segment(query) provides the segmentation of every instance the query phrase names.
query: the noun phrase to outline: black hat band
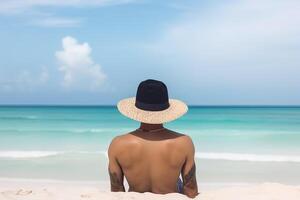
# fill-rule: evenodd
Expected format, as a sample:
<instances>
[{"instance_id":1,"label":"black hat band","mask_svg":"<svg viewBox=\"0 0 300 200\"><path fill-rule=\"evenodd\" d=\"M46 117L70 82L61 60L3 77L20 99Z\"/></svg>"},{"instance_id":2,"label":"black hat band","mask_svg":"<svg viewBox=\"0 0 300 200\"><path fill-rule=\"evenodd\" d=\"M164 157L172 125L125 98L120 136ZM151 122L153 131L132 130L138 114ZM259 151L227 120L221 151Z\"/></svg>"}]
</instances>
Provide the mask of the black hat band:
<instances>
[{"instance_id":1,"label":"black hat band","mask_svg":"<svg viewBox=\"0 0 300 200\"><path fill-rule=\"evenodd\" d=\"M161 111L166 109L169 108L170 105L168 101L164 103L156 104L152 104L141 102L137 100L135 102L135 106L140 109L150 111Z\"/></svg>"}]
</instances>

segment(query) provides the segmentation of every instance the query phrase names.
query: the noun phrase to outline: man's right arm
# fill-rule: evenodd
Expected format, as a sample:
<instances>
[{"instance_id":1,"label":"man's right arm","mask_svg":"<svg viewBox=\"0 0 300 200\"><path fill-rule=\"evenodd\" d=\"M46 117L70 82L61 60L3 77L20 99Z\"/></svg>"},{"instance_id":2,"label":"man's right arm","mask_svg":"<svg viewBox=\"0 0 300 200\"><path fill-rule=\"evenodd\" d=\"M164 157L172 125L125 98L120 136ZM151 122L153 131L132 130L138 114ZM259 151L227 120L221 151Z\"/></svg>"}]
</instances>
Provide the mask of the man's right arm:
<instances>
[{"instance_id":1,"label":"man's right arm","mask_svg":"<svg viewBox=\"0 0 300 200\"><path fill-rule=\"evenodd\" d=\"M187 136L185 144L187 149L187 155L186 160L183 167L182 171L183 187L183 193L189 197L193 198L195 197L199 194L198 191L197 183L196 178L196 168L194 158L195 153L195 149L191 139L188 137Z\"/></svg>"},{"instance_id":2,"label":"man's right arm","mask_svg":"<svg viewBox=\"0 0 300 200\"><path fill-rule=\"evenodd\" d=\"M109 164L108 168L110 179L111 187L111 191L114 192L118 192L120 191L125 192L125 189L123 183L124 175L121 167L117 159L118 149L118 145L119 147L117 140L119 139L115 138L110 145L108 150Z\"/></svg>"}]
</instances>

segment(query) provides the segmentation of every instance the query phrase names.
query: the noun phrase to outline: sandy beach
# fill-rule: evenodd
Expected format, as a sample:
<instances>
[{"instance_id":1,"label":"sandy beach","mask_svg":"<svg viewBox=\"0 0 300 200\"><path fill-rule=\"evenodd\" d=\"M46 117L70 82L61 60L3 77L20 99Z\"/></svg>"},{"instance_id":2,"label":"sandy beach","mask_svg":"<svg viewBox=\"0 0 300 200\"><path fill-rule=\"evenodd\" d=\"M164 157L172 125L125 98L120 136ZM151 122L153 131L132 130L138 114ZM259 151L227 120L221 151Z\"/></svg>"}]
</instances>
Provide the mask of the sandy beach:
<instances>
[{"instance_id":1,"label":"sandy beach","mask_svg":"<svg viewBox=\"0 0 300 200\"><path fill-rule=\"evenodd\" d=\"M0 112L0 163L0 200L18 199L22 200L87 199L189 199L181 194L156 195L149 193L142 194L136 193L110 193L109 180L107 169L108 163L106 150L111 140L121 132L127 132L134 129L137 125L132 122L122 119L115 107L1 107ZM193 140L196 148L195 160L197 168L197 177L200 194L196 199L207 200L230 200L234 199L273 200L281 199L286 200L300 200L300 160L299 155L300 128L299 124L300 108L290 108L197 108L193 107L189 110L189 115L176 123L168 125L169 128L188 133Z\"/></svg>"},{"instance_id":2,"label":"sandy beach","mask_svg":"<svg viewBox=\"0 0 300 200\"><path fill-rule=\"evenodd\" d=\"M100 199L115 200L128 199L135 200L139 199L154 200L173 199L179 200L190 199L183 195L173 193L171 194L161 195L149 193L121 192L113 193L109 191L107 182L83 183L78 182L54 181L18 180L7 180L3 179L0 183L0 200L7 200L13 199L18 200L49 200L68 199L72 200L83 199ZM264 183L262 184L253 184L245 186L228 186L223 188L207 189L200 189L200 194L194 199L205 200L233 200L237 199L250 200L300 200L300 186L285 185L277 183Z\"/></svg>"}]
</instances>

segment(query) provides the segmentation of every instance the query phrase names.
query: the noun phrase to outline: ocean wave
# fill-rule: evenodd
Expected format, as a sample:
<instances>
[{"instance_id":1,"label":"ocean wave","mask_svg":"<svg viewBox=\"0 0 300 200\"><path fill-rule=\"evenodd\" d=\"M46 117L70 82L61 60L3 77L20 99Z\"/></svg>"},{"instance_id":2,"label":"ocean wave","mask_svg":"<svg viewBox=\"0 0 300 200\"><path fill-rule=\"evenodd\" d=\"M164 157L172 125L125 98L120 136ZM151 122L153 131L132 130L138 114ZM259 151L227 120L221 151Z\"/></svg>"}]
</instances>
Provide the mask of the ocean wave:
<instances>
[{"instance_id":1,"label":"ocean wave","mask_svg":"<svg viewBox=\"0 0 300 200\"><path fill-rule=\"evenodd\" d=\"M14 159L23 158L39 158L43 157L54 156L60 154L60 152L52 151L0 151L0 158L10 158Z\"/></svg>"},{"instance_id":2,"label":"ocean wave","mask_svg":"<svg viewBox=\"0 0 300 200\"><path fill-rule=\"evenodd\" d=\"M0 151L0 160L1 158L12 159L25 159L36 158L51 157L60 155L73 154L101 154L105 156L106 157L108 157L107 151Z\"/></svg>"},{"instance_id":3,"label":"ocean wave","mask_svg":"<svg viewBox=\"0 0 300 200\"><path fill-rule=\"evenodd\" d=\"M217 136L222 136L226 137L233 136L233 137L240 136L245 137L243 136L251 137L255 137L274 136L272 135L276 136L285 135L283 136L292 135L300 135L298 130L285 130L287 131L281 130L271 130L273 129L265 130L259 130L253 129L249 130L241 129L182 129L181 132L183 133L187 133L191 136L198 136L196 137L203 136L212 136L210 137Z\"/></svg>"},{"instance_id":4,"label":"ocean wave","mask_svg":"<svg viewBox=\"0 0 300 200\"><path fill-rule=\"evenodd\" d=\"M200 159L219 160L238 161L260 162L300 162L300 156L282 155L271 155L251 154L231 153L223 153L205 152L207 153L201 152L196 152L195 157Z\"/></svg>"},{"instance_id":5,"label":"ocean wave","mask_svg":"<svg viewBox=\"0 0 300 200\"><path fill-rule=\"evenodd\" d=\"M116 129L112 128L91 128L89 129L73 129L69 130L70 132L83 133L88 132L93 133L108 132L116 131Z\"/></svg>"},{"instance_id":6,"label":"ocean wave","mask_svg":"<svg viewBox=\"0 0 300 200\"><path fill-rule=\"evenodd\" d=\"M123 133L130 132L130 129L126 129L110 128L96 128L78 129L74 128L74 129L65 128L57 129L26 129L22 128L18 129L14 128L10 128L8 129L0 129L0 132L4 132L2 133L9 132L21 132L28 133L26 132L33 133L37 133L35 132L42 133L46 133L51 132L58 133L56 132L63 133L112 133L110 132L120 133L125 132Z\"/></svg>"},{"instance_id":7,"label":"ocean wave","mask_svg":"<svg viewBox=\"0 0 300 200\"><path fill-rule=\"evenodd\" d=\"M33 120L38 119L38 116L32 115L29 115L25 116L0 116L0 119L3 120Z\"/></svg>"},{"instance_id":8,"label":"ocean wave","mask_svg":"<svg viewBox=\"0 0 300 200\"><path fill-rule=\"evenodd\" d=\"M300 156L288 155L276 155L254 154L232 153L227 153L221 152L223 153L207 152L196 152L194 156L198 159L217 160L239 161L258 162L289 162L300 163ZM0 151L0 158L9 159L32 159L48 157L59 156L64 156L72 154L91 154L102 155L108 158L108 154L107 151Z\"/></svg>"}]
</instances>

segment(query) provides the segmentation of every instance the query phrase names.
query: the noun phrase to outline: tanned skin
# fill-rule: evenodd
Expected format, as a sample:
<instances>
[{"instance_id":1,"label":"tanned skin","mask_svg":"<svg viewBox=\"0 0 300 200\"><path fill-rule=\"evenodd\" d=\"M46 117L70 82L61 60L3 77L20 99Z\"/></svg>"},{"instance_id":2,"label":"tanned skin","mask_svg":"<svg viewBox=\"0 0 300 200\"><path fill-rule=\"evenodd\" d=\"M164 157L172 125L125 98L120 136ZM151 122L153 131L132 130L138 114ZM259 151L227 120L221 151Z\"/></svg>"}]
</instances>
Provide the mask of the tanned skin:
<instances>
[{"instance_id":1,"label":"tanned skin","mask_svg":"<svg viewBox=\"0 0 300 200\"><path fill-rule=\"evenodd\" d=\"M111 187L111 191L116 192L120 191L125 192L123 181L125 176L129 185L129 191L140 192L150 192L160 194L172 193L177 192L177 182L179 177L181 176L183 181L183 193L189 197L193 198L198 195L198 190L196 178L196 168L194 158L195 150L191 139L187 136L164 128L162 124L146 124L142 123L139 129L124 135L119 136L113 139L108 150L109 162L108 168L110 177Z\"/></svg>"}]
</instances>

